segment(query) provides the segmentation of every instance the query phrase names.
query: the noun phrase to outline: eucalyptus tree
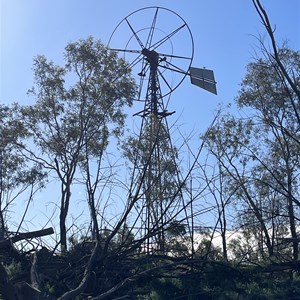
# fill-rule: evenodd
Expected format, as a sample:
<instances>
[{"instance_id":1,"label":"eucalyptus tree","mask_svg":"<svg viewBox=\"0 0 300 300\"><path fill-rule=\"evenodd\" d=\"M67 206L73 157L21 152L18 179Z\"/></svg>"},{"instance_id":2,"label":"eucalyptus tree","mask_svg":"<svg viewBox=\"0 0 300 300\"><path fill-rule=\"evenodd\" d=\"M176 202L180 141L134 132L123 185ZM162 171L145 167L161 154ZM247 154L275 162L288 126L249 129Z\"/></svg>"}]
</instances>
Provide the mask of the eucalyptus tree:
<instances>
[{"instance_id":1,"label":"eucalyptus tree","mask_svg":"<svg viewBox=\"0 0 300 300\"><path fill-rule=\"evenodd\" d=\"M249 65L247 74L242 84L242 88L237 99L239 106L243 108L248 107L253 109L253 117L260 126L261 130L266 132L264 140L267 156L261 160L261 164L274 180L273 183L265 182L285 198L290 230L293 239L297 239L297 212L299 209L299 176L300 166L299 162L300 136L299 108L300 98L284 75L287 74L292 80L296 87L300 87L300 52L285 48L277 49L277 59L276 61L272 55L266 55L265 59L259 59L255 62ZM294 259L298 259L298 244L296 240L293 244ZM285 73L282 72L279 66L277 60L279 60L282 67L284 67Z\"/></svg>"},{"instance_id":2,"label":"eucalyptus tree","mask_svg":"<svg viewBox=\"0 0 300 300\"><path fill-rule=\"evenodd\" d=\"M70 205L72 185L80 168L86 173L90 157L101 160L111 136L119 136L122 132L126 116L123 110L126 105L131 105L135 90L135 85L130 73L130 69L126 63L99 41L89 38L70 43L66 46L64 56L65 65L60 66L42 56L36 56L33 67L35 78L35 85L31 92L36 98L35 104L22 109L24 123L30 132L34 147L24 147L23 153L32 160L41 163L48 171L53 171L60 184L60 240L62 252L67 249L67 234L66 221Z\"/></svg>"},{"instance_id":3,"label":"eucalyptus tree","mask_svg":"<svg viewBox=\"0 0 300 300\"><path fill-rule=\"evenodd\" d=\"M270 256L274 255L270 237L259 202L259 199L254 191L252 184L254 180L252 170L255 167L256 163L254 154L258 153L259 149L256 144L253 124L251 119L247 121L235 118L234 116L220 116L219 120L208 135L207 148L215 159L220 171L220 175L226 185L222 188L226 189L228 196L236 204L235 215L236 220L243 211L250 211L252 216L252 224L258 226L263 234L266 245ZM218 205L224 207L224 201L220 201Z\"/></svg>"},{"instance_id":4,"label":"eucalyptus tree","mask_svg":"<svg viewBox=\"0 0 300 300\"><path fill-rule=\"evenodd\" d=\"M241 89L236 100L239 107L250 116L244 119L232 116L223 116L211 132L208 147L210 151L221 164L222 168L231 179L229 183L239 203L244 203L239 208L243 207L243 224L252 227L252 233L256 235L261 255L264 255L263 244L267 248L269 256L274 256L274 247L278 248L277 238L286 233L286 226L293 239L293 258L298 259L297 227L299 218L299 173L300 169L299 160L299 136L300 124L298 118L299 99L297 95L284 77L272 55L266 55L248 65L246 76L242 82ZM288 74L292 77L296 86L300 84L299 75L300 57L299 52L286 48L282 48L277 51L278 58Z\"/></svg>"},{"instance_id":5,"label":"eucalyptus tree","mask_svg":"<svg viewBox=\"0 0 300 300\"><path fill-rule=\"evenodd\" d=\"M27 129L23 127L18 116L19 107L16 103L10 106L0 105L0 239L7 238L7 231L11 225L18 231L21 227L28 209L29 204L31 197L37 189L39 189L43 183L44 174L37 164L32 164L24 157L19 154L19 147L28 136L28 133ZM29 197L27 206L19 223L11 224L13 223L8 224L10 213L12 207L20 196L21 194L23 198ZM22 214L21 208L18 213ZM24 196L27 191L30 192Z\"/></svg>"}]
</instances>

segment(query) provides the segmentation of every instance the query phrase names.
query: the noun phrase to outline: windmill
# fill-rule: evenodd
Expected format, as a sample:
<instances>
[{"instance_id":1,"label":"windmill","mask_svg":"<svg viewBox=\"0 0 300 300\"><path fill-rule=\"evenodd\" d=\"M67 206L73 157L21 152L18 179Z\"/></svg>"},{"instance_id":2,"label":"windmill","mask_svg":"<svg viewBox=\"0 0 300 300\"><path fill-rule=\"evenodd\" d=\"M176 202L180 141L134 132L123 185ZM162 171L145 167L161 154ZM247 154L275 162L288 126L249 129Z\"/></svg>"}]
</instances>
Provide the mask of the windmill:
<instances>
[{"instance_id":1,"label":"windmill","mask_svg":"<svg viewBox=\"0 0 300 300\"><path fill-rule=\"evenodd\" d=\"M168 111L167 107L171 95L187 76L190 77L191 83L215 94L217 93L213 71L203 68L192 67L194 52L194 44L191 30L183 18L173 11L162 7L146 7L138 10L125 17L116 27L109 40L109 48L119 53L129 65L138 82L138 96L136 100L142 107L133 115L141 117L141 124L138 139L134 141L135 149L131 159L134 165L131 178L130 196L135 195L139 200L135 208L139 219L137 231L148 237L145 245L147 252L158 251L164 252L167 232L171 224L178 224L178 219L185 219L185 224L188 228L191 235L193 231L188 221L188 208L182 192L183 184L176 161L177 157L177 149L173 147L168 124L168 116L172 115L175 111Z\"/></svg>"}]
</instances>

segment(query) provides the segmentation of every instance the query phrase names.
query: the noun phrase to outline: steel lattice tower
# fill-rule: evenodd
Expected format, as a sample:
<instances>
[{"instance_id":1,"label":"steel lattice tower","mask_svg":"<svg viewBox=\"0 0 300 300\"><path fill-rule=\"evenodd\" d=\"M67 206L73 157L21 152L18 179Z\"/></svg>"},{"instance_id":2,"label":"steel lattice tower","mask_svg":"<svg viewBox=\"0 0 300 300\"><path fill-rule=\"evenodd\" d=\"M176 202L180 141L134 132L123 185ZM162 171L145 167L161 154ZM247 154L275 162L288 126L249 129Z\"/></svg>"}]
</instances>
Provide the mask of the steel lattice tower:
<instances>
[{"instance_id":1,"label":"steel lattice tower","mask_svg":"<svg viewBox=\"0 0 300 300\"><path fill-rule=\"evenodd\" d=\"M161 7L148 7L134 12L123 19L118 25L110 38L109 45L111 49L124 54L124 59L128 62L133 74L138 75L139 89L138 101L144 103L143 109L134 115L142 117L139 136L135 142L134 163L130 193L130 197L135 197L138 201L135 207L138 218L136 223L137 229L141 236L145 236L145 246L148 253L155 251L166 252L166 239L169 231L173 226L180 224L180 220L184 220L183 224L192 236L193 230L189 223L190 214L183 195L183 185L176 159L178 154L172 143L167 118L175 112L169 112L164 101L182 82L187 75L191 78L192 83L216 94L216 87L212 70L195 68L191 67L194 51L192 34L187 24L179 15L172 11ZM121 40L126 41L123 47L117 47Z\"/></svg>"}]
</instances>

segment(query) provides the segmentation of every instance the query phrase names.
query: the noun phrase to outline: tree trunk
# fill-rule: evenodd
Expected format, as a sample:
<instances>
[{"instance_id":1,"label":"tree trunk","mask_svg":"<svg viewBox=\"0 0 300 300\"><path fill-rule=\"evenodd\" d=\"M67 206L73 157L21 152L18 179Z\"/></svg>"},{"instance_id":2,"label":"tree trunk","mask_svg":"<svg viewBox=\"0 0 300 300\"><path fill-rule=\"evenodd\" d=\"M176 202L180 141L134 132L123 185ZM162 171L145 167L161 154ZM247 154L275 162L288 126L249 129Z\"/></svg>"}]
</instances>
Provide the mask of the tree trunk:
<instances>
[{"instance_id":1,"label":"tree trunk","mask_svg":"<svg viewBox=\"0 0 300 300\"><path fill-rule=\"evenodd\" d=\"M67 249L67 243L66 226L66 214L65 210L61 208L60 219L60 237L61 251L62 253L66 253Z\"/></svg>"},{"instance_id":2,"label":"tree trunk","mask_svg":"<svg viewBox=\"0 0 300 300\"><path fill-rule=\"evenodd\" d=\"M60 236L61 252L64 253L67 251L67 235L66 220L68 213L70 200L71 196L71 192L70 188L71 182L69 181L64 182L66 183L62 183L62 191L60 213Z\"/></svg>"},{"instance_id":3,"label":"tree trunk","mask_svg":"<svg viewBox=\"0 0 300 300\"><path fill-rule=\"evenodd\" d=\"M294 240L293 243L293 260L298 260L299 253L298 246L297 235L295 222L294 211L293 202L292 197L289 197L288 200L288 210L290 226L291 235ZM290 186L291 184L289 183L289 189L290 191Z\"/></svg>"}]
</instances>

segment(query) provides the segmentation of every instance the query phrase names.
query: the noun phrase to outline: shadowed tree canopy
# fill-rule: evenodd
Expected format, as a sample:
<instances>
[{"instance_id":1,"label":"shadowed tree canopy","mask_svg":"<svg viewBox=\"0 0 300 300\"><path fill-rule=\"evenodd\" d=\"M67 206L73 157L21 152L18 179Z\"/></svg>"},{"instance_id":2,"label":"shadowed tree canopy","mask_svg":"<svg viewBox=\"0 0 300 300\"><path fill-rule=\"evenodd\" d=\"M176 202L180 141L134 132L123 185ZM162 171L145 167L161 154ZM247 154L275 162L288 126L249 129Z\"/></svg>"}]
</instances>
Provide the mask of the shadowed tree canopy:
<instances>
[{"instance_id":1,"label":"shadowed tree canopy","mask_svg":"<svg viewBox=\"0 0 300 300\"><path fill-rule=\"evenodd\" d=\"M268 52L263 52L264 56L251 63L247 67L247 73L242 82L241 89L236 100L239 107L252 116L244 119L233 116L222 116L217 124L209 134L209 148L223 168L225 175L229 178L228 185L232 190L241 224L256 237L261 257L265 257L266 247L269 257L277 256L281 258L288 250L281 245L282 234L288 234L294 239L291 257L298 261L298 248L299 206L299 173L300 169L299 158L299 125L299 98L296 90L300 85L299 68L300 57L298 51L283 47L276 51L277 57ZM279 65L276 59L281 60Z\"/></svg>"}]
</instances>

